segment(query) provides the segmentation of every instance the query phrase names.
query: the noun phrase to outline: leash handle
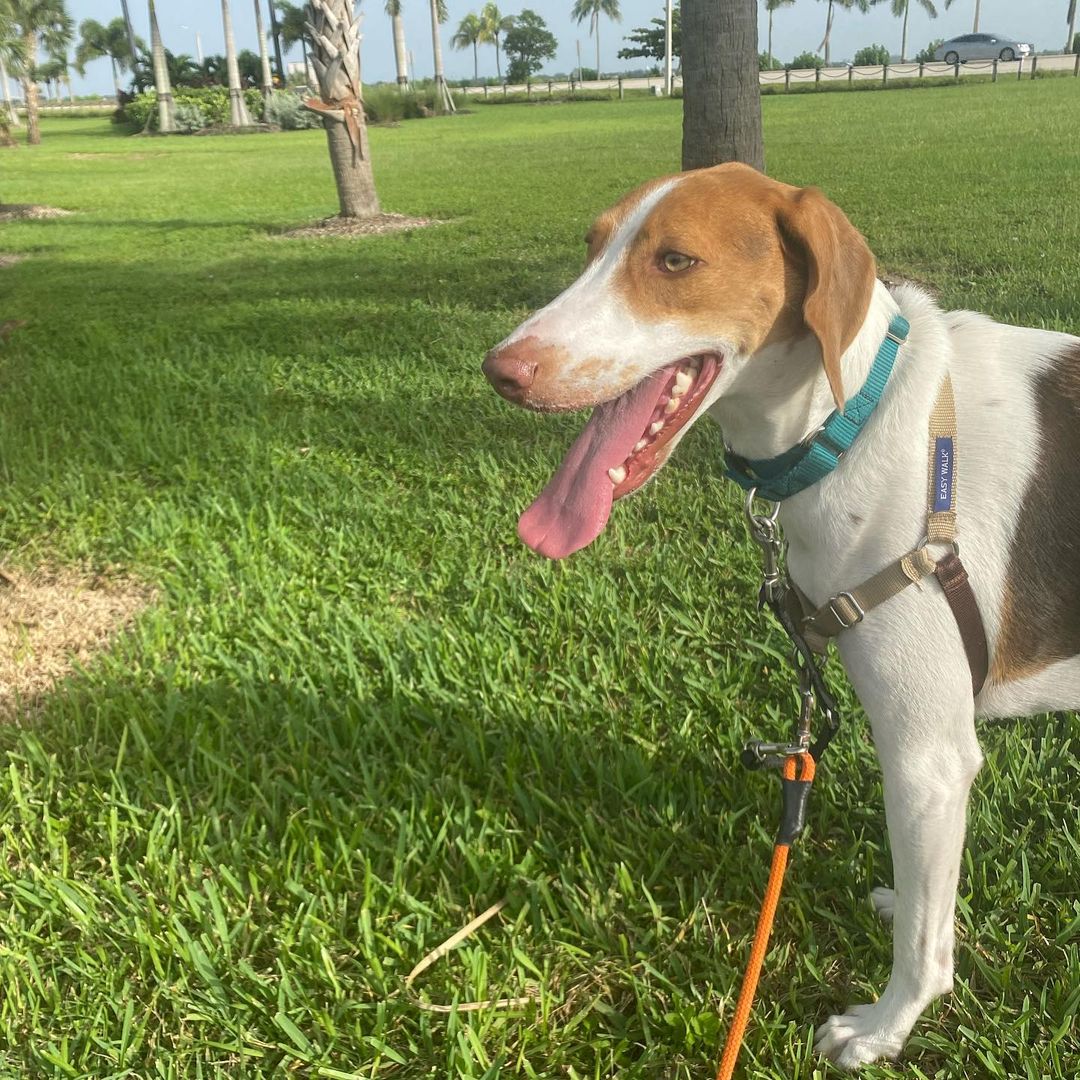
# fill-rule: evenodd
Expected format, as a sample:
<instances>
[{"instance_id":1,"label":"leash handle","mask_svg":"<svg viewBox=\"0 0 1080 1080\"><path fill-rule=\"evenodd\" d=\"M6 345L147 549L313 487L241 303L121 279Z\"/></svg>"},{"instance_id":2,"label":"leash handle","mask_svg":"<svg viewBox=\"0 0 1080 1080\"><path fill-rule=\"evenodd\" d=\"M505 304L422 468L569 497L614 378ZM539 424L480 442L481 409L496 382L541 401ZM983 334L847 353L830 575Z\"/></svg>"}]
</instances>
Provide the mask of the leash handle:
<instances>
[{"instance_id":1,"label":"leash handle","mask_svg":"<svg viewBox=\"0 0 1080 1080\"><path fill-rule=\"evenodd\" d=\"M784 808L782 824L773 852L769 876L750 954L730 1028L716 1075L716 1080L731 1080L738 1057L754 1000L764 959L766 955L787 866L790 848L802 827L810 786L815 776L815 761L808 753L791 755L785 760L783 770L784 792Z\"/></svg>"}]
</instances>

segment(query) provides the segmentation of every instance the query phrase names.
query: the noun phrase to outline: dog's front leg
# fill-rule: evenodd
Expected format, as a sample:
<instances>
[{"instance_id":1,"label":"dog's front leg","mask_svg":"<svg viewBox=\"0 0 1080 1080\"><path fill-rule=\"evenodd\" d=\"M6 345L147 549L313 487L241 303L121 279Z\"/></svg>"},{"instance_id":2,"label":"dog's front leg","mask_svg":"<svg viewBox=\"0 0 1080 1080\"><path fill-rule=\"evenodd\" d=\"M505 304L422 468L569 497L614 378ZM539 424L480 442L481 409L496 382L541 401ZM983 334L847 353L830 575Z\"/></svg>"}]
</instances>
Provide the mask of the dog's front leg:
<instances>
[{"instance_id":1,"label":"dog's front leg","mask_svg":"<svg viewBox=\"0 0 1080 1080\"><path fill-rule=\"evenodd\" d=\"M943 633L927 635L924 623L917 650L895 648L895 639L880 642L872 651L857 647L844 660L869 717L883 772L886 817L893 860L894 892L876 895L876 905L884 916L892 915L894 930L894 966L887 986L877 1003L855 1006L823 1023L817 1034L817 1050L838 1064L850 1068L882 1058L896 1058L919 1015L934 999L952 988L955 898L964 836L968 791L982 761L975 731L969 671L953 627L944 624Z\"/></svg>"}]
</instances>

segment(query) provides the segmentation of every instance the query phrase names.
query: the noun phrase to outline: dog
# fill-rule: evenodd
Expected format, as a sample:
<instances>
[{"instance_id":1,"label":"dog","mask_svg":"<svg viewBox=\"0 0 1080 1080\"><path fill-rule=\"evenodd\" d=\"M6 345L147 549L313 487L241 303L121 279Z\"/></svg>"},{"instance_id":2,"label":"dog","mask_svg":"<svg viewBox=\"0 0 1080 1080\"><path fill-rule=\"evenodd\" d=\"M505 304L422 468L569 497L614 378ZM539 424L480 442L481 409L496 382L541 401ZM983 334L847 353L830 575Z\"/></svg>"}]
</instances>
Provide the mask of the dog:
<instances>
[{"instance_id":1,"label":"dog","mask_svg":"<svg viewBox=\"0 0 1080 1080\"><path fill-rule=\"evenodd\" d=\"M957 622L941 587L929 578L880 605L837 638L840 657L869 719L882 771L895 886L872 891L874 906L894 927L892 976L878 999L827 1019L816 1032L817 1051L845 1068L897 1056L921 1012L954 984L954 912L969 790L982 761L975 720L1080 707L1080 364L1080 337L1005 325L973 312L946 312L915 286L885 287L863 235L818 189L789 186L742 165L730 164L651 180L599 215L587 233L587 263L578 280L487 354L482 369L499 394L517 405L541 411L594 410L550 482L520 517L517 534L531 549L552 559L564 558L597 539L616 502L655 476L693 423L706 414L719 423L730 455L749 460L774 458L805 440L865 382L892 321L900 314L910 325L877 408L833 472L783 502L778 515L787 541L789 575L812 604L823 605L920 545L927 532L927 422L947 375L953 385L957 428L959 541L989 646L989 675L977 693Z\"/></svg>"}]
</instances>

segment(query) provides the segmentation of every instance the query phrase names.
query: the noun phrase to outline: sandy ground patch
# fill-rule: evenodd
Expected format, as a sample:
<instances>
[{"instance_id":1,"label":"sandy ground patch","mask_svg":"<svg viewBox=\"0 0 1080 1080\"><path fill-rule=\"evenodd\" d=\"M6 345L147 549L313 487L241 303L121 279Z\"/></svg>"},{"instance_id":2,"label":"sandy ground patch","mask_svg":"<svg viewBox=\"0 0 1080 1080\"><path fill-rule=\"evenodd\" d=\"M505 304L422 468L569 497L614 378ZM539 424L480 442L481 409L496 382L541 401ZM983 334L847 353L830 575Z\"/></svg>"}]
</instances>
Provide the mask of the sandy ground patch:
<instances>
[{"instance_id":1,"label":"sandy ground patch","mask_svg":"<svg viewBox=\"0 0 1080 1080\"><path fill-rule=\"evenodd\" d=\"M11 266L22 260L25 256L14 254L0 252L0 269L6 268Z\"/></svg>"},{"instance_id":2,"label":"sandy ground patch","mask_svg":"<svg viewBox=\"0 0 1080 1080\"><path fill-rule=\"evenodd\" d=\"M286 237L319 237L376 235L425 227L441 223L437 219L414 217L392 213L383 213L370 218L345 218L338 216L327 218L312 225L295 228L280 234Z\"/></svg>"},{"instance_id":3,"label":"sandy ground patch","mask_svg":"<svg viewBox=\"0 0 1080 1080\"><path fill-rule=\"evenodd\" d=\"M153 592L146 586L129 578L88 574L69 568L41 568L29 572L0 569L0 720L8 720L25 713L78 665L84 665L98 652L108 647L112 639L153 599Z\"/></svg>"},{"instance_id":4,"label":"sandy ground patch","mask_svg":"<svg viewBox=\"0 0 1080 1080\"><path fill-rule=\"evenodd\" d=\"M34 204L0 204L0 222L18 220L34 220L68 216L73 212L63 209Z\"/></svg>"}]
</instances>

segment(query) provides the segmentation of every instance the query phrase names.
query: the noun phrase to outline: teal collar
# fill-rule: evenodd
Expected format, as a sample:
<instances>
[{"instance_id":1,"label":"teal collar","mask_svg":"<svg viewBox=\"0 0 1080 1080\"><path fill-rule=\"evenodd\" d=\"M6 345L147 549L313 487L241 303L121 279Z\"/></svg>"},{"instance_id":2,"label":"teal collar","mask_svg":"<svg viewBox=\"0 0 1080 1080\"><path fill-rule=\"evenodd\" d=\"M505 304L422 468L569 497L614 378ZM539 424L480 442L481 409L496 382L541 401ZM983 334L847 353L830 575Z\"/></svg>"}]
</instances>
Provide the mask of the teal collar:
<instances>
[{"instance_id":1,"label":"teal collar","mask_svg":"<svg viewBox=\"0 0 1080 1080\"><path fill-rule=\"evenodd\" d=\"M886 335L873 362L868 378L857 394L847 402L843 410L834 410L820 428L792 448L771 459L749 460L726 451L726 475L746 490L757 488L757 495L766 500L779 502L808 488L833 471L874 412L893 368L899 348L908 335L909 323L902 315L895 315L891 321Z\"/></svg>"}]
</instances>

